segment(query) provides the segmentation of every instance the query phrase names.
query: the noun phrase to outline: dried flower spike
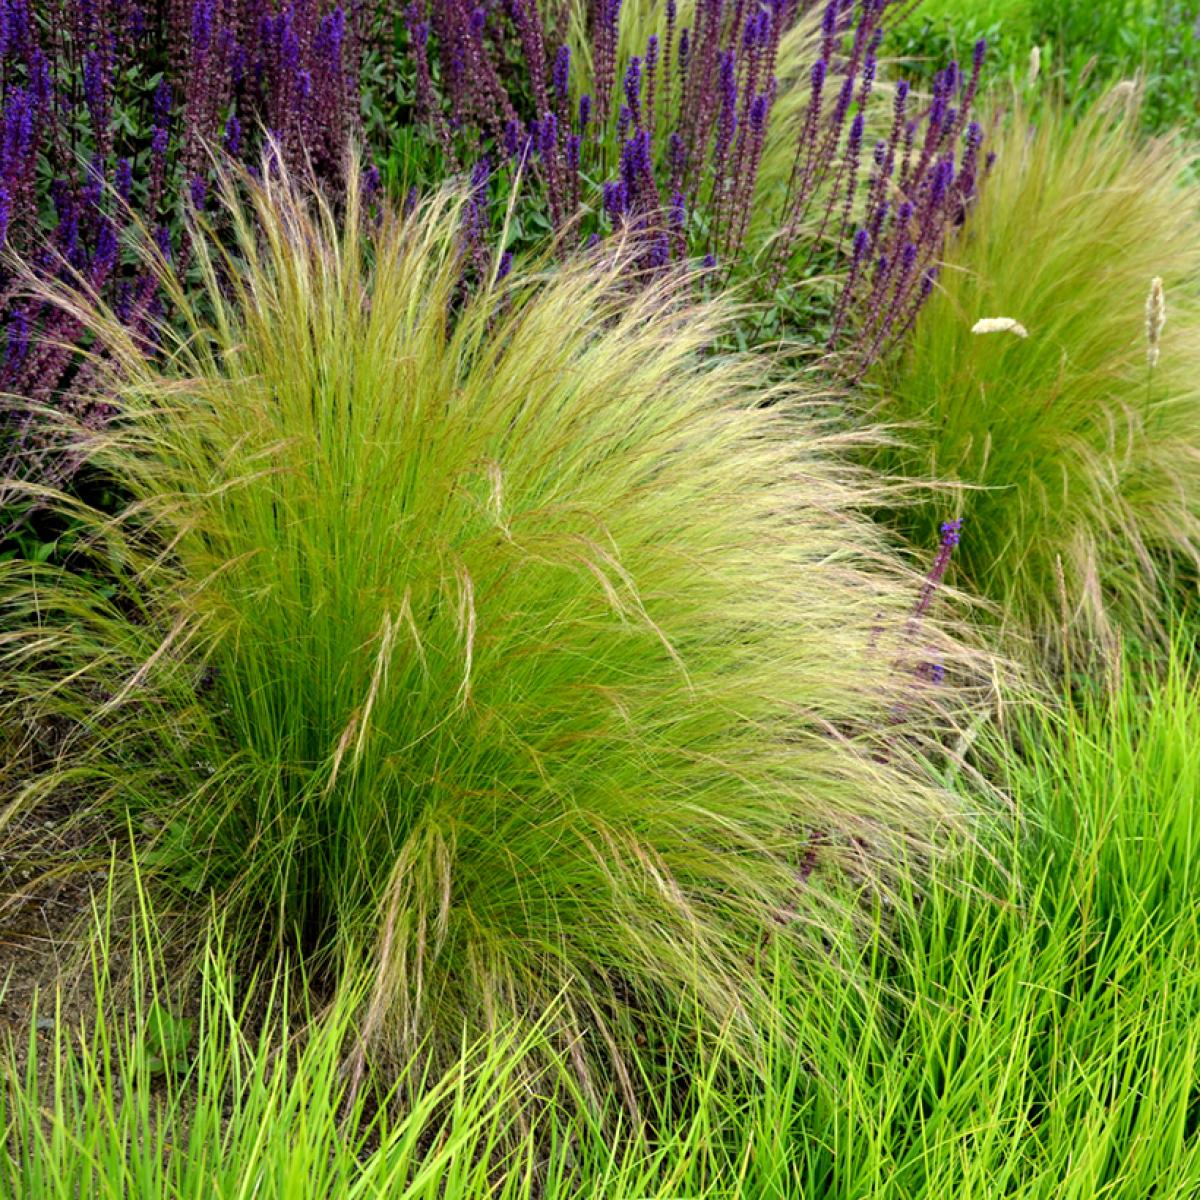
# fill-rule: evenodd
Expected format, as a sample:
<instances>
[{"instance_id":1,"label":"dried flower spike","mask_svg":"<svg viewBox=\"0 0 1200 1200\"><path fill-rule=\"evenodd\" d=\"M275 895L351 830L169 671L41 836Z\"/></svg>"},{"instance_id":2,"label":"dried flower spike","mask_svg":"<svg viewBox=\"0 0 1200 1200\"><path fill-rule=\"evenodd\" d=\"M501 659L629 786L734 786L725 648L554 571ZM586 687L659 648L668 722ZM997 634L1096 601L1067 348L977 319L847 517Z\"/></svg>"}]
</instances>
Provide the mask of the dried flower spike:
<instances>
[{"instance_id":1,"label":"dried flower spike","mask_svg":"<svg viewBox=\"0 0 1200 1200\"><path fill-rule=\"evenodd\" d=\"M1152 280L1145 308L1146 334L1148 346L1147 355L1149 363L1152 368L1157 366L1160 353L1159 345L1161 334L1166 322L1165 298L1162 277L1155 276Z\"/></svg>"},{"instance_id":2,"label":"dried flower spike","mask_svg":"<svg viewBox=\"0 0 1200 1200\"><path fill-rule=\"evenodd\" d=\"M1010 332L1022 338L1026 338L1028 333L1024 326L1012 318L1003 317L999 318L986 318L978 320L972 327L972 332L976 334L985 334L997 332Z\"/></svg>"}]
</instances>

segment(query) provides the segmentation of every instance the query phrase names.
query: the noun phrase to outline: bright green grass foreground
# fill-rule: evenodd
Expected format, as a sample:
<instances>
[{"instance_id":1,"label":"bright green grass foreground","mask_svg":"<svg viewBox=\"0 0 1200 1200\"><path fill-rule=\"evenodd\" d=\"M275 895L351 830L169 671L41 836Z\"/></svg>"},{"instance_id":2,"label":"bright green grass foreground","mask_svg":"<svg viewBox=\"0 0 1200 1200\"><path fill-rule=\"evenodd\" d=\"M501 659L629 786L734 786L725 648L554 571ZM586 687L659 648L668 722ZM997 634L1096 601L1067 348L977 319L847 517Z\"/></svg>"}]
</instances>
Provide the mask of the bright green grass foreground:
<instances>
[{"instance_id":1,"label":"bright green grass foreground","mask_svg":"<svg viewBox=\"0 0 1200 1200\"><path fill-rule=\"evenodd\" d=\"M524 1089L512 1071L509 1035L463 1053L444 1079L426 1081L421 1101L388 1119L358 1096L347 1102L338 1064L349 1036L348 1005L324 1017L293 1056L279 1056L281 995L261 1037L245 1032L246 989L233 987L218 949L208 956L202 1018L177 1071L151 1091L146 1006L129 1022L99 1023L81 1044L61 1025L56 1035L63 1057L55 1092L10 1068L2 1118L14 1152L0 1183L13 1198L73 1197L400 1196L802 1197L873 1198L1186 1198L1200 1190L1200 925L1194 901L1200 846L1200 724L1194 663L1178 651L1160 682L1130 671L1111 697L1095 696L1069 715L1028 714L1010 731L1024 753L1004 759L1018 820L957 877L935 883L868 953L869 986L853 989L839 971L802 985L776 976L775 1000L801 1028L802 1053L769 1044L755 1074L680 1079L665 1061L646 1140L607 1136L598 1120L539 1108L520 1121Z\"/></svg>"}]
</instances>

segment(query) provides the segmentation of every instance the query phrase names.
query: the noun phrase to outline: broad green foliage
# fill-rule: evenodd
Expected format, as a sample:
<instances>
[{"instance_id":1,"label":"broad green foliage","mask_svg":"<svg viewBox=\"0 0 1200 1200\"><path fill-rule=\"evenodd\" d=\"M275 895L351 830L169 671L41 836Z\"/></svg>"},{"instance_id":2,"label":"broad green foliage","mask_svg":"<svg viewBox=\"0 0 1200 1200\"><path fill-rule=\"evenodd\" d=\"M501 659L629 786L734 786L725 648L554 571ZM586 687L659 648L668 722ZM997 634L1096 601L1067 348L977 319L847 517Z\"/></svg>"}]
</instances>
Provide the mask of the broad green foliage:
<instances>
[{"instance_id":1,"label":"broad green foliage","mask_svg":"<svg viewBox=\"0 0 1200 1200\"><path fill-rule=\"evenodd\" d=\"M453 1055L462 1035L555 1009L551 1031L586 1077L682 1005L749 1046L770 1001L751 964L772 929L789 945L809 941L838 906L839 880L885 884L895 854L924 851L954 806L911 761L911 734L950 691L925 683L920 661L940 658L953 678L955 649L928 621L910 628L916 589L857 510L869 482L837 462L812 410L764 386L762 360L704 354L722 330L721 310L688 305L689 279L664 279L631 297L620 262L594 260L465 295L459 291L460 206L438 199L364 240L354 185L343 222L272 177L247 207L226 196L236 246L227 260L197 246L208 286L200 302L174 297L188 322L158 369L112 321L80 309L126 373L109 381L120 412L89 454L132 500L115 521L74 506L117 585L101 595L85 574L11 563L0 576L4 718L65 730L60 753L17 794L17 807L63 791L131 818L152 880L200 915L217 894L240 936L294 940L328 968L375 956L365 1036L407 1055L420 1044Z\"/></svg>"},{"instance_id":2,"label":"broad green foliage","mask_svg":"<svg viewBox=\"0 0 1200 1200\"><path fill-rule=\"evenodd\" d=\"M1028 77L1031 51L1037 46L1040 57L1039 87L1050 95L1063 95L1081 106L1100 96L1121 79L1139 79L1143 101L1139 111L1145 129L1164 132L1180 126L1194 134L1200 126L1200 7L1195 0L1105 0L1098 4L1073 0L927 0L919 0L905 21L894 27L889 43L890 52L906 60L906 69L920 70L924 61L937 65L948 56L966 57L976 37L987 36L993 67L988 79L1020 83Z\"/></svg>"},{"instance_id":3,"label":"broad green foliage","mask_svg":"<svg viewBox=\"0 0 1200 1200\"><path fill-rule=\"evenodd\" d=\"M1192 555L1200 532L1200 311L1198 190L1181 182L1187 159L1168 142L1142 143L1128 121L1100 106L1077 122L1051 110L1034 120L1017 110L993 140L999 156L971 225L949 249L938 292L918 322L906 354L877 374L878 396L867 403L870 419L896 425L903 445L874 457L885 470L953 485L928 504L898 517L916 545L928 544L936 522L949 514L966 517L956 562L959 583L994 603L996 618L1014 634L1055 649L1106 641L1116 625L1159 627L1170 554ZM1148 365L1145 305L1155 276L1164 279L1167 317L1157 368ZM1021 322L1029 336L971 332L978 319L1004 317Z\"/></svg>"}]
</instances>

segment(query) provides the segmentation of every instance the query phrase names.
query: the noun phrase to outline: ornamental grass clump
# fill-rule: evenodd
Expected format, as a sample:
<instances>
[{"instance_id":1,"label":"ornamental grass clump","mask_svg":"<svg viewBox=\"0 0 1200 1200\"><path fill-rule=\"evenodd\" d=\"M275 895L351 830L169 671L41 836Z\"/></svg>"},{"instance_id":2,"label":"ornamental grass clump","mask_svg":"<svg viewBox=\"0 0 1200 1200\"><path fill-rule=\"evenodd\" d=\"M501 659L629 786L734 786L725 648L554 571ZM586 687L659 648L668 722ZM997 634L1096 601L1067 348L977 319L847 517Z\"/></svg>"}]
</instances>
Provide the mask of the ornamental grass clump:
<instances>
[{"instance_id":1,"label":"ornamental grass clump","mask_svg":"<svg viewBox=\"0 0 1200 1200\"><path fill-rule=\"evenodd\" d=\"M811 948L861 887L887 886L891 863L928 851L954 806L919 767L919 739L951 696L960 656L931 613L909 629L921 582L899 567L858 505L871 491L795 395L765 388L763 362L709 353L727 313L692 304L686 275L630 290L627 265L607 252L542 277L516 272L466 294L460 286L464 197L440 196L363 228L361 180L351 171L343 213L291 186L277 158L262 177L224 183L228 251L195 237L206 288L190 303L162 261L157 268L183 324L162 330L160 356L151 364L117 318L59 291L104 348L115 417L80 449L130 500L115 519L59 497L85 532L67 568L8 562L0 579L0 713L50 749L10 802L14 811L58 794L132 828L162 912L202 919L215 896L243 950L283 944L303 951L317 975L368 959L374 975L363 1028L369 1044L452 1059L463 1036L553 1012L548 1041L585 1078L618 1070L672 1013L749 1047L771 990L753 963L772 939L786 950ZM947 683L930 685L917 657L950 664Z\"/></svg>"},{"instance_id":2,"label":"ornamental grass clump","mask_svg":"<svg viewBox=\"0 0 1200 1200\"><path fill-rule=\"evenodd\" d=\"M917 545L927 545L938 522L957 514L970 531L956 560L956 582L993 602L997 618L1044 662L1042 650L1087 652L1109 646L1118 625L1144 633L1162 629L1172 571L1200 545L1200 190L1186 180L1187 153L1171 140L1140 141L1135 119L1093 109L1076 118L1047 107L1035 121L1018 109L996 135L997 160L973 223L949 247L937 294L919 320L908 351L875 373L879 401L867 417L902 426L902 444L878 453L873 462L887 471L951 484L933 502L901 513L901 524Z\"/></svg>"}]
</instances>

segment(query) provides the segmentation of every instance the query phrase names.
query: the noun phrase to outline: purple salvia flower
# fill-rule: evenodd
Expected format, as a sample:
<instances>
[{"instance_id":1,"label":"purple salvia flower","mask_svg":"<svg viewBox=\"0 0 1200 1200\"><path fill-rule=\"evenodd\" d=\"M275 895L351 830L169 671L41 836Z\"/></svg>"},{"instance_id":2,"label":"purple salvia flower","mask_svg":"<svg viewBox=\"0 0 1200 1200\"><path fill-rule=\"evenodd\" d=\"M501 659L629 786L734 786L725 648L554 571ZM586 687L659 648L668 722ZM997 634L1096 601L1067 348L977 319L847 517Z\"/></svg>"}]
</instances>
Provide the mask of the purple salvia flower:
<instances>
[{"instance_id":1,"label":"purple salvia flower","mask_svg":"<svg viewBox=\"0 0 1200 1200\"><path fill-rule=\"evenodd\" d=\"M557 117L552 111L548 111L544 116L538 127L538 149L543 158L552 155L557 145L558 137L558 128Z\"/></svg>"},{"instance_id":2,"label":"purple salvia flower","mask_svg":"<svg viewBox=\"0 0 1200 1200\"><path fill-rule=\"evenodd\" d=\"M750 122L751 128L755 134L760 136L764 133L768 108L767 98L765 94L759 94L753 101L750 110Z\"/></svg>"},{"instance_id":3,"label":"purple salvia flower","mask_svg":"<svg viewBox=\"0 0 1200 1200\"><path fill-rule=\"evenodd\" d=\"M226 122L223 138L223 145L226 152L230 155L236 157L240 153L242 132L240 121L235 113L230 113Z\"/></svg>"},{"instance_id":4,"label":"purple salvia flower","mask_svg":"<svg viewBox=\"0 0 1200 1200\"><path fill-rule=\"evenodd\" d=\"M580 96L579 103L579 128L581 132L585 131L590 119L592 108L592 99L590 95L586 93Z\"/></svg>"},{"instance_id":5,"label":"purple salvia flower","mask_svg":"<svg viewBox=\"0 0 1200 1200\"><path fill-rule=\"evenodd\" d=\"M565 104L568 96L568 86L570 67L570 51L568 45L564 44L558 50L552 74L552 85L559 101Z\"/></svg>"},{"instance_id":6,"label":"purple salvia flower","mask_svg":"<svg viewBox=\"0 0 1200 1200\"><path fill-rule=\"evenodd\" d=\"M7 331L4 362L3 366L5 375L11 377L19 370L25 359L29 345L29 319L25 309L19 307L10 318Z\"/></svg>"},{"instance_id":7,"label":"purple salvia flower","mask_svg":"<svg viewBox=\"0 0 1200 1200\"><path fill-rule=\"evenodd\" d=\"M505 152L510 160L516 159L522 154L522 149L525 144L525 132L519 120L511 119L506 124L503 137L503 144Z\"/></svg>"},{"instance_id":8,"label":"purple salvia flower","mask_svg":"<svg viewBox=\"0 0 1200 1200\"><path fill-rule=\"evenodd\" d=\"M203 57L207 52L211 43L214 17L214 0L194 0L192 12L191 30L192 50L198 58Z\"/></svg>"},{"instance_id":9,"label":"purple salvia flower","mask_svg":"<svg viewBox=\"0 0 1200 1200\"><path fill-rule=\"evenodd\" d=\"M641 79L641 60L638 56L634 56L630 59L624 80L624 95L635 126L641 125L641 105L640 101Z\"/></svg>"},{"instance_id":10,"label":"purple salvia flower","mask_svg":"<svg viewBox=\"0 0 1200 1200\"><path fill-rule=\"evenodd\" d=\"M130 158L120 158L117 164L114 176L114 188L121 201L125 204L129 204L132 191L132 166Z\"/></svg>"},{"instance_id":11,"label":"purple salvia flower","mask_svg":"<svg viewBox=\"0 0 1200 1200\"><path fill-rule=\"evenodd\" d=\"M602 188L602 202L604 210L611 220L615 224L625 212L626 204L626 191L624 182L606 182Z\"/></svg>"}]
</instances>

